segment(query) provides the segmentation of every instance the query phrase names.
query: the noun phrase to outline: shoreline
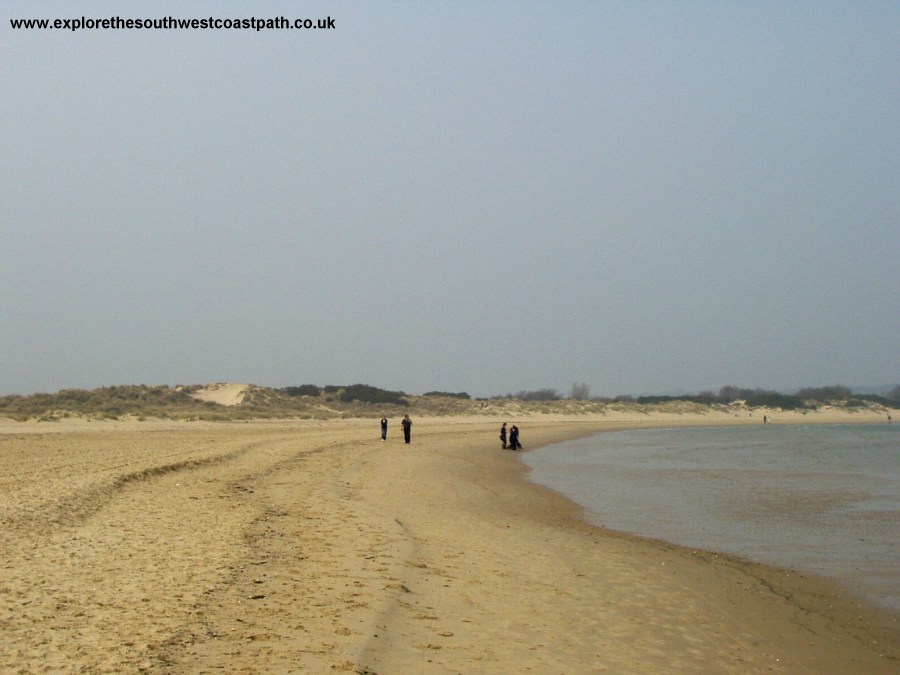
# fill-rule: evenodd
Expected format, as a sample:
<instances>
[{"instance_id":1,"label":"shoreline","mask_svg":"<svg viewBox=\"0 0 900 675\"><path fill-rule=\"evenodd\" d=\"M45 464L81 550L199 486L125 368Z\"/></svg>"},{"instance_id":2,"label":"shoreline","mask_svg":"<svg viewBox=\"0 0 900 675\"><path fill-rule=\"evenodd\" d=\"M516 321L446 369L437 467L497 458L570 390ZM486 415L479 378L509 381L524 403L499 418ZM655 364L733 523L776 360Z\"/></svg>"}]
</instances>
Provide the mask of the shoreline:
<instances>
[{"instance_id":1,"label":"shoreline","mask_svg":"<svg viewBox=\"0 0 900 675\"><path fill-rule=\"evenodd\" d=\"M834 583L844 592L883 611L900 615L900 606L885 599L883 587L867 585L854 577L848 577L799 562L795 559L781 560L773 559L771 554L758 554L752 551L741 552L730 547L727 543L710 541L692 541L690 536L680 537L677 530L670 529L654 534L646 523L643 528L627 529L627 524L620 527L604 521L600 514L609 515L602 511L594 511L592 515L583 514L582 519L589 524L625 535L682 547L686 549L697 549L718 555L726 555L751 564L759 562L775 569L788 569L797 573L820 578ZM529 478L538 484L559 491L562 496L580 504L579 498L575 495L570 495L567 489L564 474L556 477L552 470L549 475L544 475L545 481L535 480L532 476L533 471L540 473L543 465L539 459L535 465L522 456L521 460L528 468ZM613 432L656 430L661 432L695 429L738 429L752 425L691 425L668 426L651 425L618 427L614 429L606 429L592 436ZM811 424L783 424L779 426L809 429L833 427L859 427L884 426L884 422L880 424L839 421ZM584 511L599 507L586 505ZM560 487L555 485L561 479ZM591 499L586 496L588 505Z\"/></svg>"},{"instance_id":2,"label":"shoreline","mask_svg":"<svg viewBox=\"0 0 900 675\"><path fill-rule=\"evenodd\" d=\"M581 635L583 642L574 661L556 660L549 656L535 662L545 668L572 669L574 662L581 668L596 670L599 664L624 673L651 670L683 672L755 672L765 670L792 672L833 672L837 663L874 673L895 671L898 649L897 614L850 595L843 587L829 579L790 571L717 552L705 551L598 527L584 520L582 507L568 497L528 479L529 469L513 452L498 459L503 464L508 459L515 464L508 475L513 488L523 491L510 501L527 504L527 511L516 510L515 514L574 535L577 541L587 537L625 549L626 567L631 563L646 564L649 557L661 567L636 573L640 577L667 567L659 591L670 593L668 574L677 578L677 599L658 608L653 600L637 609L638 617L629 620L653 626L642 640L659 640L656 630L665 634L671 626L658 624L657 613L673 612L678 621L696 622L706 630L715 630L717 621L731 626L720 635L723 642L751 626L750 644L763 650L751 659L744 644L722 653L719 641L696 635L684 636L679 629L669 633L663 653L619 654L609 660L591 652L591 633ZM610 430L602 421L599 429L592 423L563 426L522 421L523 429L528 428L529 449ZM568 561L585 576L584 566L594 557L577 544L567 555L578 558L584 552L586 560ZM683 643L705 639L710 650L699 661ZM692 617L684 616L680 604L694 602L702 596L707 604ZM592 618L587 615L574 620L564 613L559 616L567 633ZM634 583L633 571L619 569L612 581ZM891 650L888 659L869 651L873 643ZM745 603L755 608L736 618L730 615ZM671 419L656 423L627 428L668 427ZM565 594L567 584L563 582L557 590ZM685 586L692 590L687 596L681 595ZM741 599L736 598L734 586L738 585ZM597 610L605 602L597 596ZM833 649L836 641L844 642L839 649ZM818 636L820 641L809 640L809 634ZM536 498L544 504L535 510ZM642 614L649 607L653 616ZM611 578L599 575L605 583Z\"/></svg>"},{"instance_id":3,"label":"shoreline","mask_svg":"<svg viewBox=\"0 0 900 675\"><path fill-rule=\"evenodd\" d=\"M533 471L517 453L512 456L525 468L521 478L528 486L548 491L560 499L572 504L572 518L579 523L612 535L665 548L674 548L692 556L710 557L748 573L752 570L758 570L754 575L774 574L779 577L794 577L798 579L808 579L816 588L815 596L821 592L821 587L829 588L831 593L842 598L849 606L866 606L877 614L887 616L889 624L900 624L900 611L880 604L852 590L837 579L814 572L793 570L774 564L756 561L740 555L697 546L692 546L647 535L637 534L592 522L585 514L586 508L574 499L552 487L532 480L530 476ZM535 451L572 440L613 432L652 429L680 429L717 427L721 428L749 426L745 424L728 425L724 424L698 424L690 423L675 425L650 423L646 424L630 424L573 434L562 440L542 442L523 451L528 452ZM843 420L833 420L814 424L825 426L861 424L866 425L879 423L874 421L860 423ZM794 422L786 425L797 425L803 422Z\"/></svg>"},{"instance_id":4,"label":"shoreline","mask_svg":"<svg viewBox=\"0 0 900 675\"><path fill-rule=\"evenodd\" d=\"M0 665L29 673L43 669L138 670L145 672L286 672L563 672L897 672L898 618L861 603L825 580L602 529L582 521L578 504L527 479L528 468L496 440L499 419L414 418L413 443L405 447L392 425L387 443L380 443L376 420L216 424L138 422L76 425L40 433L0 423L0 457L3 480L1 541L9 555L0 622ZM527 449L619 426L606 419L551 420L519 417Z\"/></svg>"}]
</instances>

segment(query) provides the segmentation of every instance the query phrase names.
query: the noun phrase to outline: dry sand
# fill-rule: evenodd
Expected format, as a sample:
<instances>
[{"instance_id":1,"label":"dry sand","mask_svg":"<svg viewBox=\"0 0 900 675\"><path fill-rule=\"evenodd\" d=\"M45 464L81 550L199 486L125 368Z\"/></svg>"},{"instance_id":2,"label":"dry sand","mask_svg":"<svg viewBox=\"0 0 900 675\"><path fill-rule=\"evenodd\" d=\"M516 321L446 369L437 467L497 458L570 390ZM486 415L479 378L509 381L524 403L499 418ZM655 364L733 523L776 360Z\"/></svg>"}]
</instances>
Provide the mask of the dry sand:
<instances>
[{"instance_id":1,"label":"dry sand","mask_svg":"<svg viewBox=\"0 0 900 675\"><path fill-rule=\"evenodd\" d=\"M220 383L207 386L197 390L192 393L192 397L198 400L216 403L225 406L234 406L242 403L250 385L229 383Z\"/></svg>"},{"instance_id":2,"label":"dry sand","mask_svg":"<svg viewBox=\"0 0 900 675\"><path fill-rule=\"evenodd\" d=\"M526 470L513 454L499 449L496 418L414 419L413 444L403 445L395 419L387 443L381 443L377 420L230 423L118 422L0 423L0 568L0 672L326 673L336 671L387 673L757 673L900 673L898 617L862 604L825 581L729 558L604 531L580 522L576 505L525 480ZM743 418L612 416L516 419L527 447L623 426L748 422Z\"/></svg>"}]
</instances>

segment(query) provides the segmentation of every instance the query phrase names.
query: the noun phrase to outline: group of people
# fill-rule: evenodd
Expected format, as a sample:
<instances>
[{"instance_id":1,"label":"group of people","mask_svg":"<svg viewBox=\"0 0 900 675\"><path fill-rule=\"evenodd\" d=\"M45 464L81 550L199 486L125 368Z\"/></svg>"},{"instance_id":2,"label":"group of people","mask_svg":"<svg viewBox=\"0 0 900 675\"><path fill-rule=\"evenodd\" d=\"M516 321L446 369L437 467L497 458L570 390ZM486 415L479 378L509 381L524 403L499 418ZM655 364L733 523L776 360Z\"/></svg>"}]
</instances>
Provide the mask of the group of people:
<instances>
[{"instance_id":1,"label":"group of people","mask_svg":"<svg viewBox=\"0 0 900 675\"><path fill-rule=\"evenodd\" d=\"M405 443L408 444L411 442L411 430L412 422L408 414L406 414L401 422L403 430ZM382 442L385 442L387 437L388 421L386 417L381 418L381 436Z\"/></svg>"},{"instance_id":2,"label":"group of people","mask_svg":"<svg viewBox=\"0 0 900 675\"><path fill-rule=\"evenodd\" d=\"M500 428L500 437L503 449L517 450L522 448L519 438L519 431L517 425L512 425L507 432L507 424L505 421ZM404 442L408 445L411 441L411 433L412 421L407 413L401 422L404 436ZM381 426L381 439L384 443L387 439L388 421L386 417L382 417L380 422Z\"/></svg>"},{"instance_id":3,"label":"group of people","mask_svg":"<svg viewBox=\"0 0 900 675\"><path fill-rule=\"evenodd\" d=\"M503 449L517 450L523 448L519 440L519 430L516 425L512 425L507 432L507 424L505 421L500 428L500 441L501 439Z\"/></svg>"}]
</instances>

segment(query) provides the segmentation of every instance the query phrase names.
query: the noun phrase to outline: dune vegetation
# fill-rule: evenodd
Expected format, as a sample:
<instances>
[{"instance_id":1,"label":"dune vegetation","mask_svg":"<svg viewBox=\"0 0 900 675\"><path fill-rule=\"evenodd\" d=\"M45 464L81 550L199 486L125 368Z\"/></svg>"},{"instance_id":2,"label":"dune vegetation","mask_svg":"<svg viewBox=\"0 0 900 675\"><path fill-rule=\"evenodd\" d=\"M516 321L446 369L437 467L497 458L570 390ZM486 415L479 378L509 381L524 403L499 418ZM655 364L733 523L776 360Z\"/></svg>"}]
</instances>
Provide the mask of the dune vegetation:
<instances>
[{"instance_id":1,"label":"dune vegetation","mask_svg":"<svg viewBox=\"0 0 900 675\"><path fill-rule=\"evenodd\" d=\"M485 398L473 398L465 392L430 391L421 396L360 384L345 386L302 385L277 388L253 385L218 384L208 385L140 385L110 386L93 389L66 389L53 393L0 396L0 416L16 420L52 421L72 417L92 419L161 419L222 421L260 419L320 419L391 416L409 413L428 416L545 414L574 415L619 413L751 413L757 409L806 412L825 408L879 412L898 407L892 398L855 394L845 386L799 390L794 396L770 391L724 387L716 394L708 392L697 395L600 398L564 397L551 388Z\"/></svg>"}]
</instances>

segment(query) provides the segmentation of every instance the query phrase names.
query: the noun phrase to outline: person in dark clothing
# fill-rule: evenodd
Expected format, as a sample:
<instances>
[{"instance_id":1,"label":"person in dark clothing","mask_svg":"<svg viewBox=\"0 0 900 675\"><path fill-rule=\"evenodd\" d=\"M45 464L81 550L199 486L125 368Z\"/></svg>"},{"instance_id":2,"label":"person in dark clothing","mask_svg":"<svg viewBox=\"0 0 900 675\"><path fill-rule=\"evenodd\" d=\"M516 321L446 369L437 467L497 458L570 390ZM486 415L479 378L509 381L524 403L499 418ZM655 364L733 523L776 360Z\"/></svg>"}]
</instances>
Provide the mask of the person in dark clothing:
<instances>
[{"instance_id":1,"label":"person in dark clothing","mask_svg":"<svg viewBox=\"0 0 900 675\"><path fill-rule=\"evenodd\" d=\"M387 420L384 416L381 420L381 438L383 442L386 440L388 424Z\"/></svg>"},{"instance_id":2,"label":"person in dark clothing","mask_svg":"<svg viewBox=\"0 0 900 675\"><path fill-rule=\"evenodd\" d=\"M517 426L513 425L510 430L509 437L509 449L513 450L517 450L522 447L519 441L519 431Z\"/></svg>"},{"instance_id":3,"label":"person in dark clothing","mask_svg":"<svg viewBox=\"0 0 900 675\"><path fill-rule=\"evenodd\" d=\"M500 439L502 443L502 448L505 449L507 448L507 424L504 422L501 427L500 432Z\"/></svg>"},{"instance_id":4,"label":"person in dark clothing","mask_svg":"<svg viewBox=\"0 0 900 675\"><path fill-rule=\"evenodd\" d=\"M411 430L412 422L407 413L401 423L403 429L405 444L409 444L411 440Z\"/></svg>"}]
</instances>

